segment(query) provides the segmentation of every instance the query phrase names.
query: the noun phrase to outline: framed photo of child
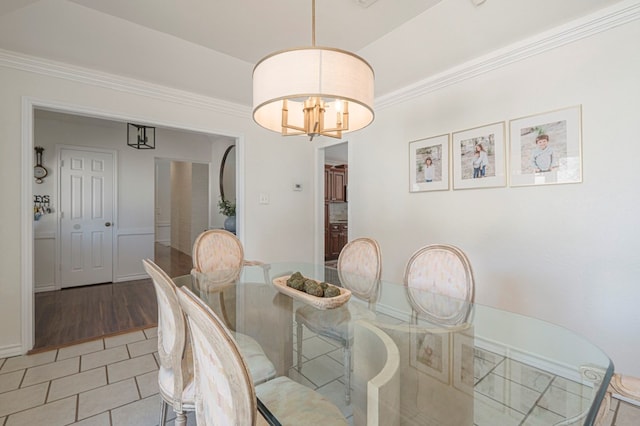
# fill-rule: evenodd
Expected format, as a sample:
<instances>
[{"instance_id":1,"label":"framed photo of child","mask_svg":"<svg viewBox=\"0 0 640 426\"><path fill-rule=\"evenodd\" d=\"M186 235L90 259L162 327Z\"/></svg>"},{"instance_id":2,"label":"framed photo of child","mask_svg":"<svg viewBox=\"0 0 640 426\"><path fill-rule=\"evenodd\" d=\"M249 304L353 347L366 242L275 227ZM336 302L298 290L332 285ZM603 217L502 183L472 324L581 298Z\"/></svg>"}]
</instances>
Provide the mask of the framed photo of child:
<instances>
[{"instance_id":1,"label":"framed photo of child","mask_svg":"<svg viewBox=\"0 0 640 426\"><path fill-rule=\"evenodd\" d=\"M424 139L413 141L409 143L409 167L410 179L409 192L415 192L442 190L449 190L449 135L445 134Z\"/></svg>"},{"instance_id":2,"label":"framed photo of child","mask_svg":"<svg viewBox=\"0 0 640 426\"><path fill-rule=\"evenodd\" d=\"M500 122L453 133L452 141L453 151L453 189L459 189L502 187L506 186L505 122Z\"/></svg>"},{"instance_id":3,"label":"framed photo of child","mask_svg":"<svg viewBox=\"0 0 640 426\"><path fill-rule=\"evenodd\" d=\"M540 185L570 183L580 183L582 179L581 136L581 105L516 119L510 121L510 186Z\"/></svg>"}]
</instances>

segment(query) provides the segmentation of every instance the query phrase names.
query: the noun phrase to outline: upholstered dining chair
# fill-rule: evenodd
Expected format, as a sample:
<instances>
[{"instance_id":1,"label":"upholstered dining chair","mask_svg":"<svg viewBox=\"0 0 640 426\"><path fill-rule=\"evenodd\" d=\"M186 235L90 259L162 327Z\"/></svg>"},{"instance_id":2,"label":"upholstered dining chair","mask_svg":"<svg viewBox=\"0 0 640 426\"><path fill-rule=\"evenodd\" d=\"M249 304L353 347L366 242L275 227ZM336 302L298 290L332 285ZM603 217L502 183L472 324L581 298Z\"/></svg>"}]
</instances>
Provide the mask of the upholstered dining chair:
<instances>
[{"instance_id":1,"label":"upholstered dining chair","mask_svg":"<svg viewBox=\"0 0 640 426\"><path fill-rule=\"evenodd\" d=\"M209 290L215 290L215 287L222 288L229 284L234 284L245 266L259 266L263 268L266 283L269 283L269 266L260 261L252 261L244 259L244 250L241 242L233 233L220 229L213 229L202 232L195 240L192 251L193 268L191 274L200 282L207 285ZM217 291L218 301L223 320L225 320L227 328L234 328L227 316L222 292Z\"/></svg>"},{"instance_id":2,"label":"upholstered dining chair","mask_svg":"<svg viewBox=\"0 0 640 426\"><path fill-rule=\"evenodd\" d=\"M244 259L244 250L241 242L233 233L220 229L213 229L202 232L194 242L192 253L193 263L193 268L200 272L225 271L241 271L242 266L252 266L256 265L263 266L267 273L266 277L268 278L268 266L260 261L252 261Z\"/></svg>"},{"instance_id":3,"label":"upholstered dining chair","mask_svg":"<svg viewBox=\"0 0 640 426\"><path fill-rule=\"evenodd\" d=\"M297 342L297 368L300 372L302 364L303 326L307 327L310 331L338 342L343 347L345 390L345 400L350 403L351 351L351 347L353 336L353 328L350 324L359 319L375 319L375 306L379 293L381 270L381 251L376 240L369 238L359 238L351 241L344 246L340 253L337 264L337 270L341 285L352 292L352 296L366 303L366 307L361 304L349 303L329 312L318 310L310 306L305 306L296 310Z\"/></svg>"},{"instance_id":4,"label":"upholstered dining chair","mask_svg":"<svg viewBox=\"0 0 640 426\"><path fill-rule=\"evenodd\" d=\"M162 400L160 425L164 425L166 421L167 404L171 405L176 413L176 425L186 424L185 411L194 411L193 362L190 341L187 337L185 319L176 294L177 287L169 276L151 260L145 258L143 265L147 273L151 276L156 293L158 304L158 353L160 361L160 367L158 378L160 393ZM265 354L262 348L257 341L251 337L240 333L234 333L240 349L248 363L252 379L256 384L263 383L275 377L276 373L275 367Z\"/></svg>"},{"instance_id":5,"label":"upholstered dining chair","mask_svg":"<svg viewBox=\"0 0 640 426\"><path fill-rule=\"evenodd\" d=\"M185 411L195 411L195 402L191 348L187 338L186 323L176 295L175 286L167 274L149 259L144 259L143 263L144 269L152 279L156 293L158 308L158 355L160 366L158 374L159 391L162 402L161 406L160 425L166 424L167 405L171 405L176 414L176 425L186 425L186 418Z\"/></svg>"},{"instance_id":6,"label":"upholstered dining chair","mask_svg":"<svg viewBox=\"0 0 640 426\"><path fill-rule=\"evenodd\" d=\"M413 254L406 265L404 276L404 282L408 299L412 309L412 321L417 323L418 317L442 326L459 326L467 322L471 311L471 306L474 300L475 284L472 268L468 259L464 252L455 246L443 244L436 244L422 247Z\"/></svg>"},{"instance_id":7,"label":"upholstered dining chair","mask_svg":"<svg viewBox=\"0 0 640 426\"><path fill-rule=\"evenodd\" d=\"M266 415L273 415L281 424L296 425L305 424L346 425L347 421L337 407L318 393L284 376L256 386L252 382L246 363L230 331L213 311L188 289L181 287L178 291L178 298L187 319L189 332L193 343L194 371L196 394L196 421L199 426L228 425L246 425L265 424L264 417L258 414L258 409ZM264 406L259 408L258 398Z\"/></svg>"}]
</instances>

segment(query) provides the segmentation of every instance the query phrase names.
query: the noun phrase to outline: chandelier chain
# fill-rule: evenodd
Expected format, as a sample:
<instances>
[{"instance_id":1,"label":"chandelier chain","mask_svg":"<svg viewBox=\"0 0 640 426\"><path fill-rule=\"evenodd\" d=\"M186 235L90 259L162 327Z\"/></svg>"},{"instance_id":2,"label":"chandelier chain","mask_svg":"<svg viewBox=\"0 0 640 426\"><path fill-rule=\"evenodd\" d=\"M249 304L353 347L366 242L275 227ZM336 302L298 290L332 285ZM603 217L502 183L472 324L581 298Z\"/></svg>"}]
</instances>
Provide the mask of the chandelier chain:
<instances>
[{"instance_id":1,"label":"chandelier chain","mask_svg":"<svg viewBox=\"0 0 640 426\"><path fill-rule=\"evenodd\" d=\"M314 47L316 46L315 33L316 35L315 24L316 20L315 19L315 0L312 0L312 46Z\"/></svg>"}]
</instances>

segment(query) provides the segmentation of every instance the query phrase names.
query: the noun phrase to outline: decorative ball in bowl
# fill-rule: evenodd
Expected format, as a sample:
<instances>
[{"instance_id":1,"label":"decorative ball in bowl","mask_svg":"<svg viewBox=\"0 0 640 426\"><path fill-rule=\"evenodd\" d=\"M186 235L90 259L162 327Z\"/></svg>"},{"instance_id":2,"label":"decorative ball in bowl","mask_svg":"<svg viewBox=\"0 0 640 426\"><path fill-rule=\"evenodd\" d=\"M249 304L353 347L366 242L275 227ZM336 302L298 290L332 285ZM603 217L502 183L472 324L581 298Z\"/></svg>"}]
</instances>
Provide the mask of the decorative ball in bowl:
<instances>
[{"instance_id":1,"label":"decorative ball in bowl","mask_svg":"<svg viewBox=\"0 0 640 426\"><path fill-rule=\"evenodd\" d=\"M348 301L351 296L351 291L347 289L303 276L299 271L291 275L275 278L273 283L278 291L300 301L311 305L319 309L331 309L342 305Z\"/></svg>"}]
</instances>

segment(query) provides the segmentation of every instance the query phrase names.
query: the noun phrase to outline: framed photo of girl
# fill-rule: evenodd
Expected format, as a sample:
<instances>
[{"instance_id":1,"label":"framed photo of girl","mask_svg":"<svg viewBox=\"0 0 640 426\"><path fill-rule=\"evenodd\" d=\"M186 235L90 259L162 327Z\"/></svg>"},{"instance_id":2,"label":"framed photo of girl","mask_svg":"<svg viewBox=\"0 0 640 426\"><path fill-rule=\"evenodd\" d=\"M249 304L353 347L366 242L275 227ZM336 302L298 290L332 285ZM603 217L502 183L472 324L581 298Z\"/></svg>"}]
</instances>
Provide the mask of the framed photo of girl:
<instances>
[{"instance_id":1,"label":"framed photo of girl","mask_svg":"<svg viewBox=\"0 0 640 426\"><path fill-rule=\"evenodd\" d=\"M453 189L459 189L502 187L506 185L505 122L500 122L453 133Z\"/></svg>"},{"instance_id":2,"label":"framed photo of girl","mask_svg":"<svg viewBox=\"0 0 640 426\"><path fill-rule=\"evenodd\" d=\"M409 142L409 161L410 183L409 192L415 192L442 190L449 190L449 135L446 134Z\"/></svg>"},{"instance_id":3,"label":"framed photo of girl","mask_svg":"<svg viewBox=\"0 0 640 426\"><path fill-rule=\"evenodd\" d=\"M570 183L578 183L582 182L581 137L581 105L536 115L510 120L510 186L540 185Z\"/></svg>"}]
</instances>

